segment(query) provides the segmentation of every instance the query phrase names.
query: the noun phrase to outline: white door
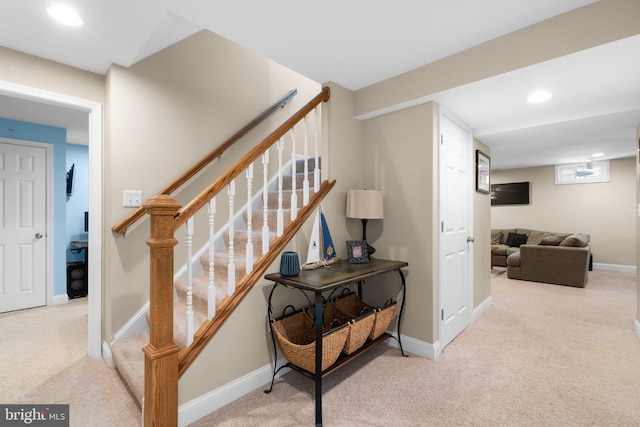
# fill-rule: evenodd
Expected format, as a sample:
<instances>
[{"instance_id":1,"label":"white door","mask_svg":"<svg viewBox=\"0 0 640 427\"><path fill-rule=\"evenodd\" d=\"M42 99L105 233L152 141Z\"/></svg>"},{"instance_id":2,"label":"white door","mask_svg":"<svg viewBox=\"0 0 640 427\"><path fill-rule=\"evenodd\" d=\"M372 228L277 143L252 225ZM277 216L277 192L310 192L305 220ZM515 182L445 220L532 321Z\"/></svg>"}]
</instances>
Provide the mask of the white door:
<instances>
[{"instance_id":1,"label":"white door","mask_svg":"<svg viewBox=\"0 0 640 427\"><path fill-rule=\"evenodd\" d=\"M0 142L0 312L22 309L45 305L46 299L46 149L41 147Z\"/></svg>"},{"instance_id":2,"label":"white door","mask_svg":"<svg viewBox=\"0 0 640 427\"><path fill-rule=\"evenodd\" d=\"M473 182L472 143L471 133L441 113L440 118L439 175L439 202L440 224L439 255L439 342L442 348L453 340L471 322L473 281L471 247L473 211L471 199Z\"/></svg>"}]
</instances>

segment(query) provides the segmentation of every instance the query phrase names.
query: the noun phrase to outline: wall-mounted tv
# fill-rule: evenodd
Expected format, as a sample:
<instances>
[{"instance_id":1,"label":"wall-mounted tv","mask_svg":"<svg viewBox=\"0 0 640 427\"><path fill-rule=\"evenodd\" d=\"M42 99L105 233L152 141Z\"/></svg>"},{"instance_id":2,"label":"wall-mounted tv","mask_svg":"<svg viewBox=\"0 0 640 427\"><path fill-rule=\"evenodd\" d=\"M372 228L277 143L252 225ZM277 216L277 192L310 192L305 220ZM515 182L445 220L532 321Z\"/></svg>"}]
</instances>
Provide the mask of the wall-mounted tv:
<instances>
[{"instance_id":1,"label":"wall-mounted tv","mask_svg":"<svg viewBox=\"0 0 640 427\"><path fill-rule=\"evenodd\" d=\"M67 171L66 182L66 192L69 197L73 194L73 188L74 172L75 164L72 164L72 165L68 172Z\"/></svg>"},{"instance_id":2,"label":"wall-mounted tv","mask_svg":"<svg viewBox=\"0 0 640 427\"><path fill-rule=\"evenodd\" d=\"M530 189L529 182L521 182L517 183L491 184L491 206L504 205L528 205L530 202Z\"/></svg>"}]
</instances>

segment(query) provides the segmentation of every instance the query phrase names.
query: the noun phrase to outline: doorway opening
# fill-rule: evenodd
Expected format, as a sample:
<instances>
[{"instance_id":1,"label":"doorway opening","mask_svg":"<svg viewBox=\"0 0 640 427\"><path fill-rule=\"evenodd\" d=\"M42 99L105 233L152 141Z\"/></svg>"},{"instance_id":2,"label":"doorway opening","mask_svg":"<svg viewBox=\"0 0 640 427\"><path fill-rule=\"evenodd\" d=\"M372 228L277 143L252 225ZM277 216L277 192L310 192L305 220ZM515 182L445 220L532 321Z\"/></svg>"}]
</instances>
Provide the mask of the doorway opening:
<instances>
[{"instance_id":1,"label":"doorway opening","mask_svg":"<svg viewBox=\"0 0 640 427\"><path fill-rule=\"evenodd\" d=\"M102 342L102 252L102 180L102 105L96 102L2 81L0 81L0 95L38 104L45 104L78 111L86 112L89 131L89 217L88 232L90 237L88 245L88 263L90 267L88 273L88 355L92 358L98 358L102 356L101 346Z\"/></svg>"}]
</instances>

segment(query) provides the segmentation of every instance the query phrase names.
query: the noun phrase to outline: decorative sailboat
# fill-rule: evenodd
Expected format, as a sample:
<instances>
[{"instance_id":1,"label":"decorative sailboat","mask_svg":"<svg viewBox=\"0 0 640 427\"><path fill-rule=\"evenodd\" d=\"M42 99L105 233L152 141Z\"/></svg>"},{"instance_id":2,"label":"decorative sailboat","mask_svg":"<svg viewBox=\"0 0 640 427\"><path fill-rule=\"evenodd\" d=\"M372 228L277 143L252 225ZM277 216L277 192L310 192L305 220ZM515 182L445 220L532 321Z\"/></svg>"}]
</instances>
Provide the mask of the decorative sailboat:
<instances>
[{"instance_id":1,"label":"decorative sailboat","mask_svg":"<svg viewBox=\"0 0 640 427\"><path fill-rule=\"evenodd\" d=\"M301 266L301 270L308 270L315 269L321 266L328 266L341 260L336 255L335 248L330 234L328 226L321 207L319 207L315 217L310 240L306 263Z\"/></svg>"}]
</instances>

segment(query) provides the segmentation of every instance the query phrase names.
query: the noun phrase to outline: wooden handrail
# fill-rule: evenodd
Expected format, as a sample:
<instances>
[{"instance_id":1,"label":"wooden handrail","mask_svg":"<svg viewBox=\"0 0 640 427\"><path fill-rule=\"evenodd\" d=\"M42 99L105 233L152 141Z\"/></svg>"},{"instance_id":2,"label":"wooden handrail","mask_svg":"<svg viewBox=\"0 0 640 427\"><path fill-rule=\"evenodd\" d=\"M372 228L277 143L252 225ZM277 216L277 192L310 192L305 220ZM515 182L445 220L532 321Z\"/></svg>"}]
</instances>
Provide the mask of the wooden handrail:
<instances>
[{"instance_id":1,"label":"wooden handrail","mask_svg":"<svg viewBox=\"0 0 640 427\"><path fill-rule=\"evenodd\" d=\"M175 222L176 229L182 225L192 216L202 208L234 179L246 170L248 166L257 159L301 120L321 102L327 102L330 97L330 91L329 87L324 87L320 93L256 146L239 161L229 169L182 209L181 212L176 215Z\"/></svg>"},{"instance_id":2,"label":"wooden handrail","mask_svg":"<svg viewBox=\"0 0 640 427\"><path fill-rule=\"evenodd\" d=\"M324 181L318 192L316 192L307 205L301 208L296 219L287 224L282 235L273 240L270 244L268 253L260 256L256 261L252 272L243 277L236 286L234 293L221 302L217 309L216 315L212 320L206 321L196 334L191 346L180 349L178 375L181 376L195 360L210 340L222 326L280 253L284 250L287 244L311 215L334 186L336 181L331 182Z\"/></svg>"},{"instance_id":3,"label":"wooden handrail","mask_svg":"<svg viewBox=\"0 0 640 427\"><path fill-rule=\"evenodd\" d=\"M173 182L159 192L158 195L169 195L179 188L192 178L214 160L222 156L227 149L279 109L284 107L287 102L297 94L297 89L293 89L271 106L238 131L179 177ZM146 214L144 207L139 207L117 224L112 227L112 231L119 233L123 233L138 220Z\"/></svg>"}]
</instances>

